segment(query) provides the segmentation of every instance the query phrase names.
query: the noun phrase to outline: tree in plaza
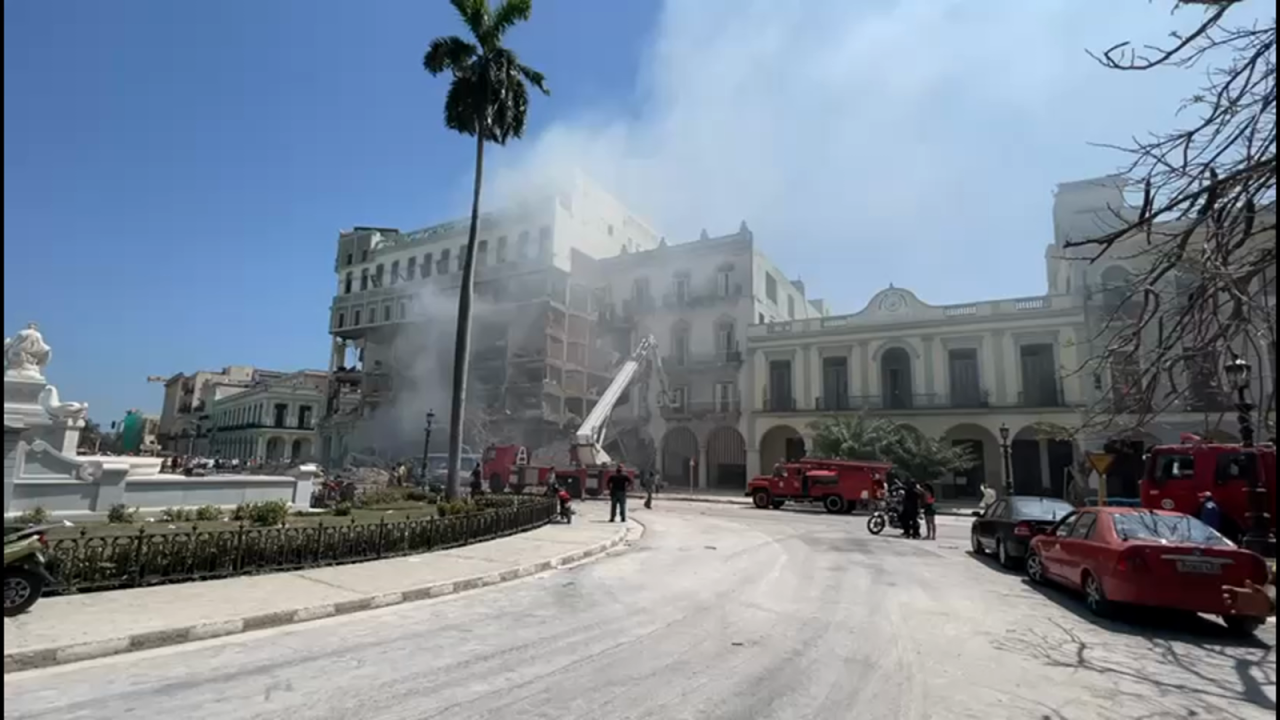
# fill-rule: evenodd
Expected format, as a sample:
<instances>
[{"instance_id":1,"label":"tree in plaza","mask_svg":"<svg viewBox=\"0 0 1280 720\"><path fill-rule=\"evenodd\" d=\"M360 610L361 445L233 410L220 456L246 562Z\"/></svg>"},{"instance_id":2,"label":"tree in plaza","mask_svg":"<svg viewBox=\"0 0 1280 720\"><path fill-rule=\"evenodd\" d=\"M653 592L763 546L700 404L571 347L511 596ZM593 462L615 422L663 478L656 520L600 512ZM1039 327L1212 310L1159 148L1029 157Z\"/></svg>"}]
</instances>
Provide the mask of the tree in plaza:
<instances>
[{"instance_id":1,"label":"tree in plaza","mask_svg":"<svg viewBox=\"0 0 1280 720\"><path fill-rule=\"evenodd\" d=\"M1108 366L1120 401L1098 408L1094 418L1112 427L1122 416L1128 426L1141 426L1158 413L1196 408L1210 390L1225 402L1220 371L1233 353L1260 358L1274 352L1276 312L1274 306L1276 262L1276 26L1273 8L1259 21L1239 21L1240 0L1175 0L1174 8L1204 13L1194 29L1159 46L1137 47L1126 41L1093 56L1106 68L1137 73L1165 69L1192 71L1205 79L1179 110L1180 128L1156 132L1114 148L1128 157L1124 174L1141 200L1135 207L1113 209L1115 220L1106 219L1107 230L1095 237L1073 238L1064 243L1094 263L1103 257L1133 261L1134 271L1125 283L1102 291L1111 296L1090 360L1097 379ZM1258 385L1258 395L1273 409L1276 391Z\"/></svg>"},{"instance_id":2,"label":"tree in plaza","mask_svg":"<svg viewBox=\"0 0 1280 720\"><path fill-rule=\"evenodd\" d=\"M464 426L464 408L468 374L473 290L485 143L505 144L522 136L525 128L529 103L528 85L545 94L549 94L543 73L521 63L517 54L502 44L506 33L531 17L532 0L505 0L494 9L487 0L450 0L471 37L444 36L433 39L422 60L425 70L435 76L449 72L451 79L444 106L444 120L447 128L476 139L473 193L469 232L460 291L452 383L449 436L449 455L446 491L448 497L457 498L459 490L459 467Z\"/></svg>"},{"instance_id":3,"label":"tree in plaza","mask_svg":"<svg viewBox=\"0 0 1280 720\"><path fill-rule=\"evenodd\" d=\"M817 456L829 458L892 462L897 469L917 480L930 481L973 467L977 461L966 446L950 446L943 440L926 437L914 428L887 418L876 418L861 414L856 416L835 416L817 421L810 426L814 432L813 448Z\"/></svg>"}]
</instances>

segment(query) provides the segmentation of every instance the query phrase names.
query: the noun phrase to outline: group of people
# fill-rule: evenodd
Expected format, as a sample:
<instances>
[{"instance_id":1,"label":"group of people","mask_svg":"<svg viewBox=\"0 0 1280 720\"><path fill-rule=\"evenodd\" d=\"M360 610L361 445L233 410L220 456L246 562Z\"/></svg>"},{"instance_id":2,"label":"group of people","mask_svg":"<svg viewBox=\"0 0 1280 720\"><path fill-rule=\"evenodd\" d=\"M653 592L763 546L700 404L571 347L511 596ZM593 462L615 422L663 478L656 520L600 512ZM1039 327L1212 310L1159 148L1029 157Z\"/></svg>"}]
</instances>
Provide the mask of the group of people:
<instances>
[{"instance_id":1,"label":"group of people","mask_svg":"<svg viewBox=\"0 0 1280 720\"><path fill-rule=\"evenodd\" d=\"M909 478L901 479L902 502L900 519L904 537L921 540L921 528L920 517L923 512L925 522L925 534L924 539L937 540L936 515L936 493L931 483L919 483Z\"/></svg>"}]
</instances>

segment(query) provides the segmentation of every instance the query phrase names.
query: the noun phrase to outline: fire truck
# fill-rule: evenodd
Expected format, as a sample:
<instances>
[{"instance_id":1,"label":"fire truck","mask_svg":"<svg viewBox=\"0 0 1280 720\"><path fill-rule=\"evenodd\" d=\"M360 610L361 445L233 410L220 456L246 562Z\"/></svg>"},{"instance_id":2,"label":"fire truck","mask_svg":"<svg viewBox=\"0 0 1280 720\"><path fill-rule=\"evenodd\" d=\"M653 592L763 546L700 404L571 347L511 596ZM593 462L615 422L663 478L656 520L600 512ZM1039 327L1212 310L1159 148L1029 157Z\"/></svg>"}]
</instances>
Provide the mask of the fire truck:
<instances>
[{"instance_id":1,"label":"fire truck","mask_svg":"<svg viewBox=\"0 0 1280 720\"><path fill-rule=\"evenodd\" d=\"M1238 540L1248 531L1252 478L1256 477L1258 486L1263 490L1269 526L1273 536L1276 528L1275 505L1275 447L1271 444L1260 445L1248 450L1237 444L1221 444L1205 442L1195 435L1183 435L1180 444L1156 446L1149 450L1140 489L1142 507L1174 511L1194 516L1198 514L1202 493L1210 492L1224 515L1223 534Z\"/></svg>"},{"instance_id":2,"label":"fire truck","mask_svg":"<svg viewBox=\"0 0 1280 720\"><path fill-rule=\"evenodd\" d=\"M603 448L605 433L611 414L625 392L648 362L659 382L659 404L666 403L668 396L665 377L654 337L650 335L643 339L617 370L612 380L586 418L574 432L570 444L568 467L558 468L529 464L530 453L526 447L511 445L492 446L485 450L482 470L492 489L505 486L513 489L547 485L552 477L574 497L597 496L603 491L608 477L620 466ZM636 472L634 468L623 467L623 472L634 480Z\"/></svg>"},{"instance_id":3,"label":"fire truck","mask_svg":"<svg viewBox=\"0 0 1280 720\"><path fill-rule=\"evenodd\" d=\"M748 483L746 494L758 509L780 508L788 502L798 503L819 504L829 513L848 513L860 508L864 509L874 501L884 497L887 479L893 464L882 462L835 460L804 458L776 465L772 475L756 477Z\"/></svg>"}]
</instances>

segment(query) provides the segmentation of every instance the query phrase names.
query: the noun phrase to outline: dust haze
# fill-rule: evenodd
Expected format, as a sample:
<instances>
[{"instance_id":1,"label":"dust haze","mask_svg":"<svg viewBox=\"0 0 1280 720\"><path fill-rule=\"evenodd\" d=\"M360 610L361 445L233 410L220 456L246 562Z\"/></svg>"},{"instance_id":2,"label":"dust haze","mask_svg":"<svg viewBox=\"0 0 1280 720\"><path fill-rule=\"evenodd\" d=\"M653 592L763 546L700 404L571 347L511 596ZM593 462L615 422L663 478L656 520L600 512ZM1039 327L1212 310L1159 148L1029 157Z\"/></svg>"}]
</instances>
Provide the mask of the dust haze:
<instances>
[{"instance_id":1,"label":"dust haze","mask_svg":"<svg viewBox=\"0 0 1280 720\"><path fill-rule=\"evenodd\" d=\"M1111 173L1126 160L1113 151L1089 147L1092 142L1123 143L1134 134L1174 124L1177 104L1200 78L1194 73L1111 73L1099 67L1085 54L1125 40L1153 44L1194 23L1204 10L1188 6L1171 15L1174 3L1103 0L898 0L777 2L773 0L665 1L634 85L596 107L565 110L552 98L535 98L530 112L553 118L547 129L494 154L484 193L492 204L552 173L580 167L674 242L730 232L746 219L763 249L791 277L804 277L811 297L826 297L838 313L856 312L877 291L892 282L938 304L1045 293L1044 251L1052 240L1051 195L1056 183ZM1253 0L1240 13L1273 11Z\"/></svg>"}]
</instances>

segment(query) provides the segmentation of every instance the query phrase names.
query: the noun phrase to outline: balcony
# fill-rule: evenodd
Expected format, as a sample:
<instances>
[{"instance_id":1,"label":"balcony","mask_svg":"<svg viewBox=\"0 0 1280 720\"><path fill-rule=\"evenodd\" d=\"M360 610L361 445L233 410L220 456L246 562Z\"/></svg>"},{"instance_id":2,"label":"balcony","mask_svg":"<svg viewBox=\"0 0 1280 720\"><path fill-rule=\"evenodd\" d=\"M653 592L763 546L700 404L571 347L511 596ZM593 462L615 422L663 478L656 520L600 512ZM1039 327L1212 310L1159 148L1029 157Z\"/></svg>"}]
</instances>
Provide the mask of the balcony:
<instances>
[{"instance_id":1,"label":"balcony","mask_svg":"<svg viewBox=\"0 0 1280 720\"><path fill-rule=\"evenodd\" d=\"M1047 385L1033 390L1024 389L1018 393L1017 406L1024 408L1062 408L1067 406L1064 395L1062 386L1056 382L1051 385Z\"/></svg>"},{"instance_id":2,"label":"balcony","mask_svg":"<svg viewBox=\"0 0 1280 720\"><path fill-rule=\"evenodd\" d=\"M732 349L718 351L709 353L693 353L682 355L668 355L663 358L663 366L665 370L682 369L700 369L729 366L736 369L742 365L744 358L743 354L735 343Z\"/></svg>"},{"instance_id":3,"label":"balcony","mask_svg":"<svg viewBox=\"0 0 1280 720\"><path fill-rule=\"evenodd\" d=\"M736 422L741 412L741 405L737 398L726 401L712 401L685 403L678 406L662 406L660 415L667 420L714 419L729 422Z\"/></svg>"},{"instance_id":4,"label":"balcony","mask_svg":"<svg viewBox=\"0 0 1280 720\"><path fill-rule=\"evenodd\" d=\"M669 292L663 295L661 304L664 309L673 310L711 307L722 303L727 304L735 303L743 294L741 284L736 284L731 293L722 295L717 293L701 293L697 294Z\"/></svg>"},{"instance_id":5,"label":"balcony","mask_svg":"<svg viewBox=\"0 0 1280 720\"><path fill-rule=\"evenodd\" d=\"M772 397L766 394L763 399L761 411L778 413L789 412L796 412L800 410L794 397L788 396Z\"/></svg>"}]
</instances>

